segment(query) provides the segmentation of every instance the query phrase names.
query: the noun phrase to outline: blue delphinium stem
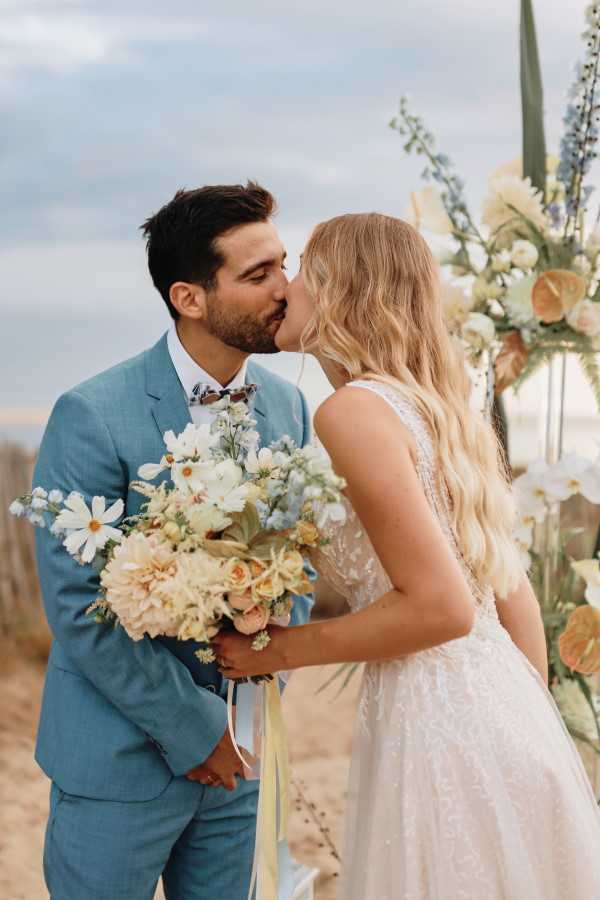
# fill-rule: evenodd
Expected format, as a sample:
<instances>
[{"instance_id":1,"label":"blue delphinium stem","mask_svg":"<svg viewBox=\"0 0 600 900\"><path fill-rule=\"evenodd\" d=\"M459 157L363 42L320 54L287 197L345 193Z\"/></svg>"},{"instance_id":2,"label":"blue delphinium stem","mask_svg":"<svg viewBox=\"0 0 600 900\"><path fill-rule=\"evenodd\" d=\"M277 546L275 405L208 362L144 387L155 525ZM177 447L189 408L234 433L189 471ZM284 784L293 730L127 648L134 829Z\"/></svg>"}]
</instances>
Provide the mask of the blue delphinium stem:
<instances>
[{"instance_id":1,"label":"blue delphinium stem","mask_svg":"<svg viewBox=\"0 0 600 900\"><path fill-rule=\"evenodd\" d=\"M596 155L595 148L599 134L598 127L600 107L596 100L600 59L600 4L590 4L585 12L589 26L583 35L586 44L585 61L577 66L575 81L568 95L569 100L564 118L565 132L561 141L561 158L556 177L565 185L567 214L564 230L565 239L575 240L581 230L580 211L594 189L590 186L584 187L583 182Z\"/></svg>"},{"instance_id":2,"label":"blue delphinium stem","mask_svg":"<svg viewBox=\"0 0 600 900\"><path fill-rule=\"evenodd\" d=\"M441 192L442 201L452 223L455 237L463 245L470 239L475 238L489 254L489 247L470 215L464 195L464 182L453 173L451 160L445 154L435 153L435 137L426 129L421 118L409 112L407 97L403 96L400 101L399 119L394 118L389 126L408 138L403 148L408 154L415 150L417 154L426 156L429 164L422 173L422 177L426 180L432 179L445 187Z\"/></svg>"}]
</instances>

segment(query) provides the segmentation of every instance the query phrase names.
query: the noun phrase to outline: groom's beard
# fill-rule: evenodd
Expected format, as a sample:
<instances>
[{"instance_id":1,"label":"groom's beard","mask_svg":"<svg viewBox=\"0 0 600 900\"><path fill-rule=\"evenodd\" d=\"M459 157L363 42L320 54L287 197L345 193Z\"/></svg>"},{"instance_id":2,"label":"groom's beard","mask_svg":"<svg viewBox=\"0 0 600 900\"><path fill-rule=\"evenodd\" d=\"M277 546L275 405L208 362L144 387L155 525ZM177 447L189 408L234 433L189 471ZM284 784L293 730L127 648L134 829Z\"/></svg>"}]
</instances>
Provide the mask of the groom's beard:
<instances>
[{"instance_id":1,"label":"groom's beard","mask_svg":"<svg viewBox=\"0 0 600 900\"><path fill-rule=\"evenodd\" d=\"M275 343L276 329L274 325L283 312L283 308L274 314L272 313L261 321L251 316L242 314L225 316L217 307L209 302L207 307L206 324L210 333L227 345L249 354L257 353L268 354L281 352Z\"/></svg>"}]
</instances>

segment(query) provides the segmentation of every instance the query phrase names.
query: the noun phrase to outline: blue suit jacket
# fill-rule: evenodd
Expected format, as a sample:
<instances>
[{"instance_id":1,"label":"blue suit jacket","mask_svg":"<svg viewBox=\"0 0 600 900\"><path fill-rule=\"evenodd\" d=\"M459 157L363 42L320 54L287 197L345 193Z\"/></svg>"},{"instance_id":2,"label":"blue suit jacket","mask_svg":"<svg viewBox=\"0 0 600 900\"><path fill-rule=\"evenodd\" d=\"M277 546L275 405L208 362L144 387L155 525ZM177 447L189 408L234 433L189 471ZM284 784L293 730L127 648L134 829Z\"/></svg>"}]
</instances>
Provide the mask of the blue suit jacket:
<instances>
[{"instance_id":1,"label":"blue suit jacket","mask_svg":"<svg viewBox=\"0 0 600 900\"><path fill-rule=\"evenodd\" d=\"M48 664L35 757L44 771L67 793L107 800L140 801L159 796L173 776L181 776L208 757L227 728L224 682L214 665L201 664L194 655L196 642L161 638L133 642L122 629L98 624L84 612L97 596L99 580L91 566L78 567L58 541L45 530L36 529L37 562L47 616L54 639ZM125 499L125 515L137 514L144 497L128 489L141 464L159 460L164 450L162 435L170 429L179 434L191 420L184 393L169 354L165 335L154 347L89 380L61 396L54 407L43 438L34 475L34 484L66 491L77 490L88 500L94 495ZM303 446L310 438L310 422L304 397L294 386L250 361L247 379L259 386L253 409L263 445L287 433ZM291 621L296 624L307 621L313 597L297 598Z\"/></svg>"}]
</instances>

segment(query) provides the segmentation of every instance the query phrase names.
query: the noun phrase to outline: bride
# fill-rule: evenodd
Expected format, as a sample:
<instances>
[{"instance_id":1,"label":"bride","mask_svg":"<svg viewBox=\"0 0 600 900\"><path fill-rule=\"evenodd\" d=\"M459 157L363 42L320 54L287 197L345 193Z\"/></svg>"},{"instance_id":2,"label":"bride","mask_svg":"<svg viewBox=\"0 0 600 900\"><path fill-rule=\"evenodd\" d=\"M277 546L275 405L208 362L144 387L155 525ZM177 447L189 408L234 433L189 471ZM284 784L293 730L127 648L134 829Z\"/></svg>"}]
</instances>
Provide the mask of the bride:
<instances>
[{"instance_id":1,"label":"bride","mask_svg":"<svg viewBox=\"0 0 600 900\"><path fill-rule=\"evenodd\" d=\"M547 688L546 646L539 608L512 541L513 506L493 431L469 406L469 379L443 324L434 263L423 238L405 222L379 214L344 215L319 225L309 239L298 276L288 286L286 317L276 338L283 350L305 349L317 357L336 391L317 410L314 429L346 482L347 521L314 556L315 566L349 599L351 614L291 629L272 626L270 645L259 654L250 648L251 639L233 632L221 633L214 641L223 674L233 678L332 662L365 661L350 782L342 898L349 900L586 900L600 896L600 814L578 755Z\"/></svg>"}]
</instances>

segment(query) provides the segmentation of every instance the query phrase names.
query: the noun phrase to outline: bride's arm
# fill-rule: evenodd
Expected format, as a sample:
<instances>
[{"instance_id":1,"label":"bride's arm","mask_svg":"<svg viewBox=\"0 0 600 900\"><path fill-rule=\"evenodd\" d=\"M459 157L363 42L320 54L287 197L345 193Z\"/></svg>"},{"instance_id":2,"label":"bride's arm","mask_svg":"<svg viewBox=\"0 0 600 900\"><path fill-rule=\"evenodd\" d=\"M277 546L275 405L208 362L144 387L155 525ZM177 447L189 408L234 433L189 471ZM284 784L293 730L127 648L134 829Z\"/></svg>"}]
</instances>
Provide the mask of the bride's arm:
<instances>
[{"instance_id":1,"label":"bride's arm","mask_svg":"<svg viewBox=\"0 0 600 900\"><path fill-rule=\"evenodd\" d=\"M230 677L329 663L394 658L435 646L468 634L473 624L474 602L459 565L427 501L415 469L413 437L385 401L364 389L347 387L338 391L321 406L315 419L316 432L331 456L334 469L346 479L348 493L394 588L361 611L330 620L288 629L273 629L271 643L262 653L249 650L250 641L230 632L219 634L214 642L218 655L234 664L222 670Z\"/></svg>"},{"instance_id":2,"label":"bride's arm","mask_svg":"<svg viewBox=\"0 0 600 900\"><path fill-rule=\"evenodd\" d=\"M499 618L502 625L508 632L513 641L539 673L546 684L548 683L548 663L546 642L540 608L534 592L528 579L524 577L517 589L504 599L498 599L496 605Z\"/></svg>"}]
</instances>

